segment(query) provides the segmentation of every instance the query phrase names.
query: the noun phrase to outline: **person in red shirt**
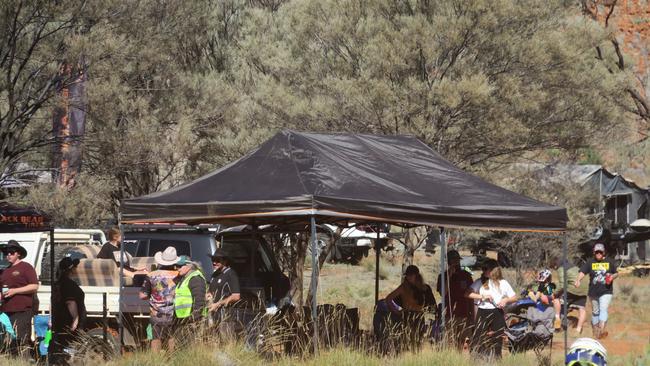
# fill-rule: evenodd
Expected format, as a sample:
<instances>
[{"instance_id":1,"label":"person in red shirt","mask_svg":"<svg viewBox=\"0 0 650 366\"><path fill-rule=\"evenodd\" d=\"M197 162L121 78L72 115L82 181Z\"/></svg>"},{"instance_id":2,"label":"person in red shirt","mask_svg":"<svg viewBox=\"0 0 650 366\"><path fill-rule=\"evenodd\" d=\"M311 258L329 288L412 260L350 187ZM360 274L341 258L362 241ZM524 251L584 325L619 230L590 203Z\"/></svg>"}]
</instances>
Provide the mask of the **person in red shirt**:
<instances>
[{"instance_id":1,"label":"person in red shirt","mask_svg":"<svg viewBox=\"0 0 650 366\"><path fill-rule=\"evenodd\" d=\"M3 248L3 252L10 266L5 269L0 276L0 283L2 286L2 294L0 298L2 302L1 311L7 314L14 327L16 334L16 338L10 346L10 351L13 355L27 357L30 347L29 343L31 334L31 318L33 313L34 299L34 295L38 289L38 279L34 268L28 263L21 261L27 254L26 249L14 240L10 240L7 245Z\"/></svg>"},{"instance_id":2,"label":"person in red shirt","mask_svg":"<svg viewBox=\"0 0 650 366\"><path fill-rule=\"evenodd\" d=\"M450 250L447 254L447 260L448 266L446 276L445 293L446 299L444 312L445 310L446 327L449 331L450 336L454 341L455 345L461 350L464 346L466 339L470 336L473 317L473 301L465 296L473 282L471 274L463 270L460 265L461 257L457 250ZM437 291L442 294L441 276L439 274L437 285Z\"/></svg>"}]
</instances>

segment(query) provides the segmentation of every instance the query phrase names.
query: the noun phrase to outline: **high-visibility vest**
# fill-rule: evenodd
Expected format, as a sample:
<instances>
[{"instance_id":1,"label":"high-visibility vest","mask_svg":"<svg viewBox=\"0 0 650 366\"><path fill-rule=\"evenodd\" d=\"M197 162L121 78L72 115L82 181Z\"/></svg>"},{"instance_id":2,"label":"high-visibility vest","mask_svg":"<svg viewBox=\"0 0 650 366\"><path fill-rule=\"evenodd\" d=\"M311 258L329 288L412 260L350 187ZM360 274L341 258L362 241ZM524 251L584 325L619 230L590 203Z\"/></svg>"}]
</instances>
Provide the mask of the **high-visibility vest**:
<instances>
[{"instance_id":1,"label":"high-visibility vest","mask_svg":"<svg viewBox=\"0 0 650 366\"><path fill-rule=\"evenodd\" d=\"M205 278L200 270L196 270L185 276L176 288L174 303L174 306L176 318L182 319L188 317L192 314L193 298L189 287L189 283L192 278L199 276L203 279L205 284ZM207 308L203 308L202 314L206 313ZM207 284L206 287L207 290Z\"/></svg>"}]
</instances>

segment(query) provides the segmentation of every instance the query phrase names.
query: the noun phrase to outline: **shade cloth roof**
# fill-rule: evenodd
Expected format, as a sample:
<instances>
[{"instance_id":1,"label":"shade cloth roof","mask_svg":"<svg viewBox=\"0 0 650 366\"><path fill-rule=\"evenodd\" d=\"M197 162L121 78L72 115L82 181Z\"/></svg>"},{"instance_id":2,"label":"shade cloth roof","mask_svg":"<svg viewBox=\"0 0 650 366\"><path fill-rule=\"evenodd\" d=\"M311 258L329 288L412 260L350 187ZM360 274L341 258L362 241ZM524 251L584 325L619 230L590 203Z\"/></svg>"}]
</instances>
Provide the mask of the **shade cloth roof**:
<instances>
[{"instance_id":1,"label":"shade cloth roof","mask_svg":"<svg viewBox=\"0 0 650 366\"><path fill-rule=\"evenodd\" d=\"M30 207L21 207L5 202L0 202L0 232L6 233L21 232L28 232L45 231L51 229L50 218L46 215L39 211Z\"/></svg>"},{"instance_id":2,"label":"shade cloth roof","mask_svg":"<svg viewBox=\"0 0 650 366\"><path fill-rule=\"evenodd\" d=\"M304 133L285 129L242 158L220 169L184 185L165 191L123 201L121 205L122 220L126 223L143 222L221 223L226 224L254 222L258 224L307 221L312 214L318 216L319 222L360 221L527 231L561 231L566 228L567 216L565 209L540 202L496 186L458 168L413 136L381 136L377 135Z\"/></svg>"}]
</instances>

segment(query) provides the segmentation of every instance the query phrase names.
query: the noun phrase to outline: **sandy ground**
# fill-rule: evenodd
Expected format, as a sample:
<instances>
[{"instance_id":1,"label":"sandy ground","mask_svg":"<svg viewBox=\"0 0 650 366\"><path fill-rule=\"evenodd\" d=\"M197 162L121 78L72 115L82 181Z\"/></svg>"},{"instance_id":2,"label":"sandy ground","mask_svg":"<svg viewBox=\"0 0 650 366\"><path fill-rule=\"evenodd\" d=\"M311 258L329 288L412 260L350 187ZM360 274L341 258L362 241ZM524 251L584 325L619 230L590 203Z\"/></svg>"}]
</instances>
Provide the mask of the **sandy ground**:
<instances>
[{"instance_id":1,"label":"sandy ground","mask_svg":"<svg viewBox=\"0 0 650 366\"><path fill-rule=\"evenodd\" d=\"M650 278L637 278L630 275L617 279L613 303L610 308L609 336L601 341L611 355L642 354L650 343L650 309L646 308L650 301ZM374 300L375 285L374 252L371 251L370 256L355 266L343 264L326 264L321 272L318 295L319 303L344 304L348 307L359 308L361 318L360 323L361 328L369 330L373 327L371 322ZM383 298L399 284L402 259L399 253L383 253L380 266L380 281L379 298ZM439 255L429 256L418 250L413 263L419 266L426 282L435 289L435 279L438 274ZM588 303L588 316L582 335L578 335L574 329L570 329L568 340L569 346L577 337L592 337L590 324L591 310ZM563 333L556 333L554 340L553 352L563 352ZM311 272L308 268L305 272L305 287L309 285ZM509 270L506 275L514 280L515 273ZM475 272L474 279L480 274ZM627 291L621 291L625 286Z\"/></svg>"}]
</instances>

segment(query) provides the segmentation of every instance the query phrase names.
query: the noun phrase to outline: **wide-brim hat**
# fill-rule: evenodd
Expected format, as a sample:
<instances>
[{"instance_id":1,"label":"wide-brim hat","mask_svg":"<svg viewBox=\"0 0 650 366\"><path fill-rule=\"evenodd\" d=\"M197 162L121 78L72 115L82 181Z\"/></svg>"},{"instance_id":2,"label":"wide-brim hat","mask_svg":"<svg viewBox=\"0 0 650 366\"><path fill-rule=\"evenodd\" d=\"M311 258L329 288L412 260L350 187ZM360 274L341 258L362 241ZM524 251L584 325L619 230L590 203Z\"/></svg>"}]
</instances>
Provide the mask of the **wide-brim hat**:
<instances>
[{"instance_id":1,"label":"wide-brim hat","mask_svg":"<svg viewBox=\"0 0 650 366\"><path fill-rule=\"evenodd\" d=\"M6 255L8 252L13 250L17 252L21 256L21 260L27 256L27 252L25 248L20 245L16 240L9 240L7 244L2 248L2 252Z\"/></svg>"},{"instance_id":2,"label":"wide-brim hat","mask_svg":"<svg viewBox=\"0 0 650 366\"><path fill-rule=\"evenodd\" d=\"M157 252L154 256L156 263L163 266L167 266L176 265L179 260L179 257L175 248L169 245L165 250L161 252Z\"/></svg>"},{"instance_id":3,"label":"wide-brim hat","mask_svg":"<svg viewBox=\"0 0 650 366\"><path fill-rule=\"evenodd\" d=\"M230 260L230 256L228 252L222 248L216 248L215 252L211 255L210 254L210 258L213 260L220 259L225 259Z\"/></svg>"}]
</instances>

